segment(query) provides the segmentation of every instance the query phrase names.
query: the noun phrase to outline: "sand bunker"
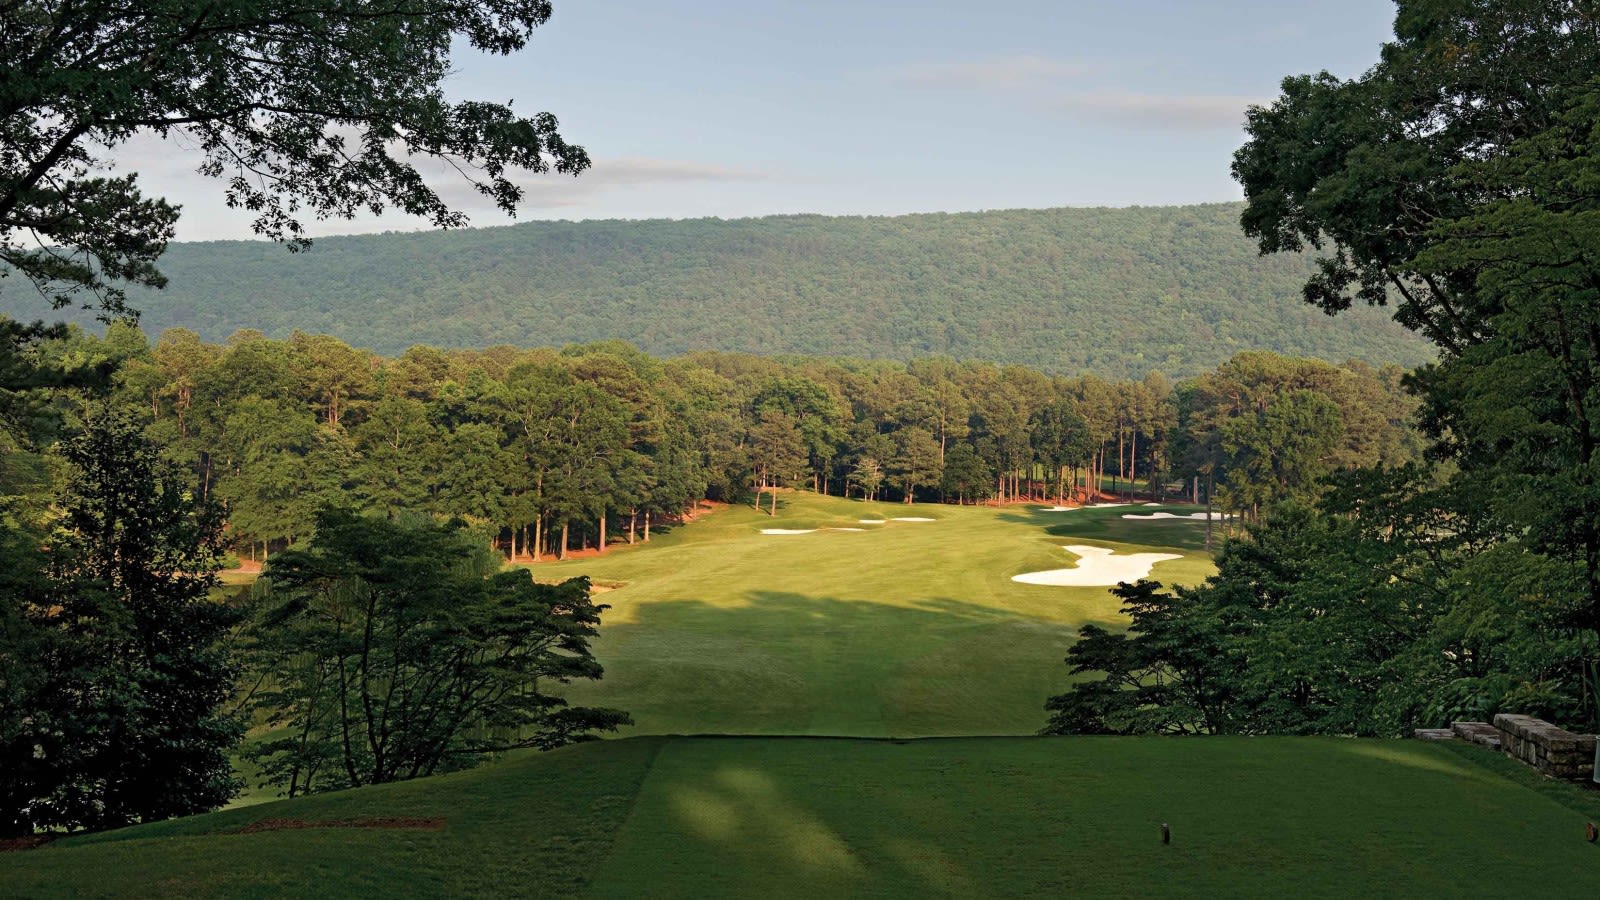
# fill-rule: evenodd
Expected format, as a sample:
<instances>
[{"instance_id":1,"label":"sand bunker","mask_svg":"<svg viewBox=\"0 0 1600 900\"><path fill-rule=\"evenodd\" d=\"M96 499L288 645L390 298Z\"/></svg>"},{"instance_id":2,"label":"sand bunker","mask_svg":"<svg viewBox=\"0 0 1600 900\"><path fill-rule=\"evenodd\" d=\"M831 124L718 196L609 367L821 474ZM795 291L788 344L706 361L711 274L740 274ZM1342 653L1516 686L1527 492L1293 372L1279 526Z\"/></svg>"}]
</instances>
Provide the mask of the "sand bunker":
<instances>
[{"instance_id":1,"label":"sand bunker","mask_svg":"<svg viewBox=\"0 0 1600 900\"><path fill-rule=\"evenodd\" d=\"M897 517L892 520L898 522L932 522L937 520L933 518L923 517Z\"/></svg>"},{"instance_id":2,"label":"sand bunker","mask_svg":"<svg viewBox=\"0 0 1600 900\"><path fill-rule=\"evenodd\" d=\"M1149 515L1127 514L1123 515L1122 519L1137 520L1197 520L1202 521L1206 520L1208 514L1203 512L1184 515L1175 514L1164 512L1158 512ZM1228 518L1229 514L1218 512L1213 512L1209 514L1212 519L1217 520Z\"/></svg>"},{"instance_id":3,"label":"sand bunker","mask_svg":"<svg viewBox=\"0 0 1600 900\"><path fill-rule=\"evenodd\" d=\"M1160 562L1181 559L1181 555L1158 553L1140 553L1116 556L1112 550L1089 546L1071 545L1062 548L1080 557L1075 568L1060 569L1029 573L1013 576L1012 580L1019 583L1055 586L1083 586L1088 587L1111 586L1124 582L1134 582L1149 575L1154 565Z\"/></svg>"},{"instance_id":4,"label":"sand bunker","mask_svg":"<svg viewBox=\"0 0 1600 900\"><path fill-rule=\"evenodd\" d=\"M887 520L881 519L860 519L859 522L863 524L869 524L873 525L886 524Z\"/></svg>"},{"instance_id":5,"label":"sand bunker","mask_svg":"<svg viewBox=\"0 0 1600 900\"><path fill-rule=\"evenodd\" d=\"M762 529L760 533L764 535L798 535L814 533L820 531L843 532L865 532L866 529L850 527L830 527L817 529L786 529L774 528Z\"/></svg>"}]
</instances>

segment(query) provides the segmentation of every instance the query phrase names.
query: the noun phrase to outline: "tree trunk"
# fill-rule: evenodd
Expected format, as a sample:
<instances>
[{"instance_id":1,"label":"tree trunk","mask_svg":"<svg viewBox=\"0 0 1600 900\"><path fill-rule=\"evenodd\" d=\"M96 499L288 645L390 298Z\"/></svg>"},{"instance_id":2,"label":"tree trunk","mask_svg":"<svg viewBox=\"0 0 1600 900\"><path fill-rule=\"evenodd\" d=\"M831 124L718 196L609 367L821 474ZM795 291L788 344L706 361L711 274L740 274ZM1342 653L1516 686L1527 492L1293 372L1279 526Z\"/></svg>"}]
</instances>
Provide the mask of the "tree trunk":
<instances>
[{"instance_id":1,"label":"tree trunk","mask_svg":"<svg viewBox=\"0 0 1600 900\"><path fill-rule=\"evenodd\" d=\"M650 532L652 515L651 511L647 509L644 515L643 540L647 544L650 540Z\"/></svg>"},{"instance_id":2,"label":"tree trunk","mask_svg":"<svg viewBox=\"0 0 1600 900\"><path fill-rule=\"evenodd\" d=\"M1208 485L1206 495L1206 527L1205 548L1208 553L1212 551L1212 546L1213 542L1212 535L1213 528L1212 503L1212 489L1214 482L1211 477L1210 473L1208 473Z\"/></svg>"},{"instance_id":3,"label":"tree trunk","mask_svg":"<svg viewBox=\"0 0 1600 900\"><path fill-rule=\"evenodd\" d=\"M1136 470L1137 430L1130 434L1129 464L1128 475L1129 499L1133 500L1134 482Z\"/></svg>"},{"instance_id":4,"label":"tree trunk","mask_svg":"<svg viewBox=\"0 0 1600 900\"><path fill-rule=\"evenodd\" d=\"M558 560L565 560L567 557L567 553L569 542L570 522L563 520L561 531L561 540L558 552Z\"/></svg>"},{"instance_id":5,"label":"tree trunk","mask_svg":"<svg viewBox=\"0 0 1600 900\"><path fill-rule=\"evenodd\" d=\"M628 535L628 544L631 546L635 544L635 539L638 516L638 512L637 508L632 508L630 512Z\"/></svg>"},{"instance_id":6,"label":"tree trunk","mask_svg":"<svg viewBox=\"0 0 1600 900\"><path fill-rule=\"evenodd\" d=\"M775 517L777 508L777 494L775 486L770 492L770 516Z\"/></svg>"},{"instance_id":7,"label":"tree trunk","mask_svg":"<svg viewBox=\"0 0 1600 900\"><path fill-rule=\"evenodd\" d=\"M603 554L606 550L607 542L606 536L607 524L607 516L606 512L603 508L599 515L598 530L598 537L597 548L598 552Z\"/></svg>"},{"instance_id":8,"label":"tree trunk","mask_svg":"<svg viewBox=\"0 0 1600 900\"><path fill-rule=\"evenodd\" d=\"M534 535L532 549L532 557L535 562L540 561L542 557L542 544L544 537L542 529L543 516L542 512L536 515L533 525L534 531Z\"/></svg>"}]
</instances>

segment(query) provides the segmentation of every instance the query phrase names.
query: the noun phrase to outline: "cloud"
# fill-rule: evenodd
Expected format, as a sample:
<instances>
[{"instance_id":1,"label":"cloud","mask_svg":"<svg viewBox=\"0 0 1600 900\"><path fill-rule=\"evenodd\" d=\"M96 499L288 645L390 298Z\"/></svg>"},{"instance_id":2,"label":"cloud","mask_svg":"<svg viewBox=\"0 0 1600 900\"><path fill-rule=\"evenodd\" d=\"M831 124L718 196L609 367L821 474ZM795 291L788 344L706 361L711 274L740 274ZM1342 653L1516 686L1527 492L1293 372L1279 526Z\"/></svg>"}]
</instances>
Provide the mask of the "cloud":
<instances>
[{"instance_id":1,"label":"cloud","mask_svg":"<svg viewBox=\"0 0 1600 900\"><path fill-rule=\"evenodd\" d=\"M251 237L251 213L227 208L223 199L226 183L197 174L204 157L193 138L179 133L166 138L143 131L101 155L114 173L137 172L143 193L183 206L178 235L185 240ZM627 156L597 158L581 176L513 171L511 177L525 192L518 209L523 214L582 206L601 195L621 191L639 191L685 185L769 181L780 177L765 171L690 160ZM414 156L410 160L448 206L466 213L476 225L504 224L508 221L489 198L478 192L457 169L444 160ZM311 236L391 230L427 229L430 223L390 208L380 217L364 213L353 220L339 218L320 220L305 210L300 219Z\"/></svg>"},{"instance_id":2,"label":"cloud","mask_svg":"<svg viewBox=\"0 0 1600 900\"><path fill-rule=\"evenodd\" d=\"M1234 95L1162 95L1134 92L1104 91L1069 95L1058 99L1051 105L1056 112L1076 118L1084 118L1131 130L1180 131L1240 130L1244 125L1246 107L1266 102L1265 98Z\"/></svg>"},{"instance_id":3,"label":"cloud","mask_svg":"<svg viewBox=\"0 0 1600 900\"><path fill-rule=\"evenodd\" d=\"M1096 67L1084 61L1055 59L1031 55L1022 55L985 61L915 64L894 70L894 81L910 87L937 89L972 89L998 91L1014 91L1038 87L1082 77L1094 72Z\"/></svg>"},{"instance_id":4,"label":"cloud","mask_svg":"<svg viewBox=\"0 0 1600 900\"><path fill-rule=\"evenodd\" d=\"M103 161L110 172L121 174L132 172L141 175L141 180L156 179L164 182L176 179L192 178L201 180L195 171L204 160L204 156L193 139L179 133L165 139L152 132L142 130L109 151L101 148L90 148L92 152Z\"/></svg>"},{"instance_id":5,"label":"cloud","mask_svg":"<svg viewBox=\"0 0 1600 900\"><path fill-rule=\"evenodd\" d=\"M588 170L576 177L552 173L538 174L525 172L512 178L524 191L524 207L530 209L570 207L580 205L598 194L617 189L700 183L748 182L773 180L775 176L768 172L692 161L633 157L597 158ZM492 208L491 200L478 193L464 178L453 172L429 179L431 185L447 203L473 212Z\"/></svg>"},{"instance_id":6,"label":"cloud","mask_svg":"<svg viewBox=\"0 0 1600 900\"><path fill-rule=\"evenodd\" d=\"M1101 66L1084 61L1024 55L973 62L923 63L894 70L894 81L907 86L930 89L979 91L1015 97L1020 103L1072 118L1139 131L1190 131L1237 130L1243 126L1245 108L1266 98L1213 94L1157 94L1101 86L1109 73Z\"/></svg>"}]
</instances>

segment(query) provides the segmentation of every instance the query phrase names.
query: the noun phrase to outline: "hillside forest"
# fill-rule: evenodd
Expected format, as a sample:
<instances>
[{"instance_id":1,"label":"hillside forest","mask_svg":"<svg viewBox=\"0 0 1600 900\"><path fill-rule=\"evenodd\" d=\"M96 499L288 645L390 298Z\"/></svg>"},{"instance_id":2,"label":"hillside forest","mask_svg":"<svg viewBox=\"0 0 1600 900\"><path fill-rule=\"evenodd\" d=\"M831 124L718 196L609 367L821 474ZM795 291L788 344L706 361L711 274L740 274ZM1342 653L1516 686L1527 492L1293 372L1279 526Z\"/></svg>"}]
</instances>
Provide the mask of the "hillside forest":
<instances>
[{"instance_id":1,"label":"hillside forest","mask_svg":"<svg viewBox=\"0 0 1600 900\"><path fill-rule=\"evenodd\" d=\"M180 326L216 342L243 328L286 339L293 332L326 333L394 357L414 344L466 350L504 343L528 347L622 339L657 357L700 350L901 360L939 356L1030 366L1049 373L1137 379L1155 370L1176 378L1199 375L1245 350L1267 350L1291 356L1413 366L1431 358L1431 348L1375 308L1332 319L1301 302L1301 287L1315 269L1308 255L1262 256L1238 228L1240 204L1183 207L1023 210L888 217L783 216L737 220L533 222L504 227L321 238L286 266L281 249L263 241L173 243L161 257L164 290L129 289L129 300L152 335ZM47 311L25 292L0 293L0 312L28 322ZM73 321L95 328L94 311L78 311Z\"/></svg>"}]
</instances>

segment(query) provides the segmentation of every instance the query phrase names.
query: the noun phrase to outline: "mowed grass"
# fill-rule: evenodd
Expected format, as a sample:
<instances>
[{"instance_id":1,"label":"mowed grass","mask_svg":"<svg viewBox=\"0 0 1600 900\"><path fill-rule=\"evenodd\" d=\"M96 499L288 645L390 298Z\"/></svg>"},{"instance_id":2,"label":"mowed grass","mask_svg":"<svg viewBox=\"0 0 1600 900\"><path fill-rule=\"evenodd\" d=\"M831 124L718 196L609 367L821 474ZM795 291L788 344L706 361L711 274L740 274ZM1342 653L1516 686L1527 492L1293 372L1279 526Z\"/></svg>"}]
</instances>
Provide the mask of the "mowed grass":
<instances>
[{"instance_id":1,"label":"mowed grass","mask_svg":"<svg viewBox=\"0 0 1600 900\"><path fill-rule=\"evenodd\" d=\"M189 897L767 897L1088 896L1101 897L1600 896L1600 850L1582 839L1585 820L1600 818L1595 795L1552 783L1537 784L1484 750L1414 742L1299 738L968 738L909 741L784 738L650 738L601 742L515 758L467 773L270 804L58 842L44 849L0 855L0 893L8 897L184 896ZM438 830L335 827L229 834L256 820L333 822L396 816L443 820ZM1163 822L1172 827L1171 846L1158 841Z\"/></svg>"},{"instance_id":2,"label":"mowed grass","mask_svg":"<svg viewBox=\"0 0 1600 900\"><path fill-rule=\"evenodd\" d=\"M1051 512L1045 509L866 503L804 493L783 494L776 518L747 507L725 508L658 536L649 545L615 547L602 556L534 566L541 581L588 575L598 584L622 584L599 598L610 605L595 649L607 672L601 684L574 685L567 695L576 702L623 708L637 719L632 734L695 733L886 736L1032 734L1043 724L1043 701L1070 683L1062 658L1082 623L1125 624L1109 589L1026 585L1010 581L1012 575L1073 565L1063 544L1101 545L1120 553L1169 552L1184 558L1156 565L1153 578L1194 584L1213 571L1200 521L1125 521L1122 514L1158 511L1138 506ZM765 529L862 528L787 535L762 535ZM898 517L933 517L933 522L895 522ZM885 525L862 524L860 519L886 519Z\"/></svg>"},{"instance_id":3,"label":"mowed grass","mask_svg":"<svg viewBox=\"0 0 1600 900\"><path fill-rule=\"evenodd\" d=\"M1134 507L1069 511L872 505L790 494L776 517L728 508L634 548L535 569L541 580L582 574L615 585L599 651L609 670L603 683L573 690L574 699L632 710L640 736L513 756L476 770L406 783L233 808L219 813L63 840L43 849L0 854L0 897L929 897L1054 896L1143 897L1549 896L1600 897L1600 849L1583 840L1584 822L1600 819L1600 799L1472 746L1323 738L1114 738L960 737L894 741L871 736L1033 732L1043 720L1042 699L1067 684L1061 657L1081 623L1123 624L1108 589L1018 585L1011 575L1070 565L1063 543L1183 554L1155 568L1157 579L1193 583L1212 571L1201 522L1123 520ZM867 531L768 536L760 528L862 527ZM939 521L860 525L874 516L929 516ZM671 737L669 733L747 732L755 737ZM848 738L762 737L760 733L862 735ZM1158 840L1162 822L1172 826L1172 844Z\"/></svg>"}]
</instances>

